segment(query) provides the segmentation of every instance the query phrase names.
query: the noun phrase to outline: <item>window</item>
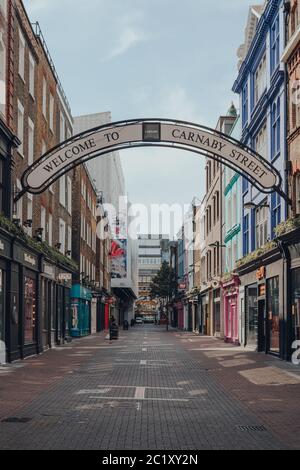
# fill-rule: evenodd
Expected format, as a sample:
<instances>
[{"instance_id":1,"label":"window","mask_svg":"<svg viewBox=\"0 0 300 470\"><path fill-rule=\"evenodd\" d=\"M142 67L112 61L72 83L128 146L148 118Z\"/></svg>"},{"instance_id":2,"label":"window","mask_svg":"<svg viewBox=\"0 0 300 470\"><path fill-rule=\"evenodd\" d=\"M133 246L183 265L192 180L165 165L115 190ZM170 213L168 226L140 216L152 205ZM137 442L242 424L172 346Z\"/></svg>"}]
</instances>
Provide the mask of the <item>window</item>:
<instances>
[{"instance_id":1,"label":"window","mask_svg":"<svg viewBox=\"0 0 300 470\"><path fill-rule=\"evenodd\" d=\"M69 225L68 227L68 251L71 252L72 250L72 229Z\"/></svg>"},{"instance_id":2,"label":"window","mask_svg":"<svg viewBox=\"0 0 300 470\"><path fill-rule=\"evenodd\" d=\"M18 118L17 129L18 137L21 142L20 146L19 146L18 150L21 156L23 156L24 150L24 142L23 144L24 138L24 108L22 104L18 100Z\"/></svg>"},{"instance_id":3,"label":"window","mask_svg":"<svg viewBox=\"0 0 300 470\"><path fill-rule=\"evenodd\" d=\"M42 106L43 114L46 120L47 120L47 83L45 77L43 77L43 97Z\"/></svg>"},{"instance_id":4,"label":"window","mask_svg":"<svg viewBox=\"0 0 300 470\"><path fill-rule=\"evenodd\" d=\"M247 125L248 121L248 82L244 87L242 93L242 124L244 128Z\"/></svg>"},{"instance_id":5,"label":"window","mask_svg":"<svg viewBox=\"0 0 300 470\"><path fill-rule=\"evenodd\" d=\"M66 177L65 175L61 176L61 177L59 181L59 198L60 204L64 207L66 207Z\"/></svg>"},{"instance_id":6,"label":"window","mask_svg":"<svg viewBox=\"0 0 300 470\"><path fill-rule=\"evenodd\" d=\"M232 202L232 226L235 227L237 223L237 196L236 192L234 192Z\"/></svg>"},{"instance_id":7,"label":"window","mask_svg":"<svg viewBox=\"0 0 300 470\"><path fill-rule=\"evenodd\" d=\"M54 131L54 98L52 94L50 93L49 110L49 118L50 120L49 124L51 131Z\"/></svg>"},{"instance_id":8,"label":"window","mask_svg":"<svg viewBox=\"0 0 300 470\"><path fill-rule=\"evenodd\" d=\"M29 92L33 99L35 96L35 61L32 55L33 54L29 54Z\"/></svg>"},{"instance_id":9,"label":"window","mask_svg":"<svg viewBox=\"0 0 300 470\"><path fill-rule=\"evenodd\" d=\"M28 164L29 166L33 164L34 158L34 125L30 118L28 120Z\"/></svg>"},{"instance_id":10,"label":"window","mask_svg":"<svg viewBox=\"0 0 300 470\"><path fill-rule=\"evenodd\" d=\"M300 85L298 80L297 80L292 84L291 89L291 98L292 104L291 102L292 111L290 121L291 131L292 131L296 128L300 127Z\"/></svg>"},{"instance_id":11,"label":"window","mask_svg":"<svg viewBox=\"0 0 300 470\"><path fill-rule=\"evenodd\" d=\"M255 142L255 149L258 154L267 159L267 129L266 125L264 125L256 137Z\"/></svg>"},{"instance_id":12,"label":"window","mask_svg":"<svg viewBox=\"0 0 300 470\"><path fill-rule=\"evenodd\" d=\"M4 42L2 38L1 29L0 31L0 113L5 114L6 96L6 47Z\"/></svg>"},{"instance_id":13,"label":"window","mask_svg":"<svg viewBox=\"0 0 300 470\"><path fill-rule=\"evenodd\" d=\"M70 177L68 175L67 180L67 209L69 214L71 215L72 213L72 181Z\"/></svg>"},{"instance_id":14,"label":"window","mask_svg":"<svg viewBox=\"0 0 300 470\"><path fill-rule=\"evenodd\" d=\"M0 0L0 9L5 19L6 19L7 15L7 0Z\"/></svg>"},{"instance_id":15,"label":"window","mask_svg":"<svg viewBox=\"0 0 300 470\"><path fill-rule=\"evenodd\" d=\"M245 257L248 253L249 254L250 249L249 238L250 233L249 232L249 214L248 214L244 216L243 223L243 254Z\"/></svg>"},{"instance_id":16,"label":"window","mask_svg":"<svg viewBox=\"0 0 300 470\"><path fill-rule=\"evenodd\" d=\"M258 67L254 77L254 106L256 105L266 89L267 85L267 78L266 59L266 55L264 55Z\"/></svg>"},{"instance_id":17,"label":"window","mask_svg":"<svg viewBox=\"0 0 300 470\"><path fill-rule=\"evenodd\" d=\"M33 196L30 194L28 194L27 201L27 221L31 221L32 223L33 215ZM26 228L26 233L30 236L32 236L32 225Z\"/></svg>"},{"instance_id":18,"label":"window","mask_svg":"<svg viewBox=\"0 0 300 470\"><path fill-rule=\"evenodd\" d=\"M19 31L19 74L22 79L25 80L25 39L20 29Z\"/></svg>"},{"instance_id":19,"label":"window","mask_svg":"<svg viewBox=\"0 0 300 470\"><path fill-rule=\"evenodd\" d=\"M61 111L60 116L60 140L62 143L65 139L66 134L65 123L65 119L63 114Z\"/></svg>"},{"instance_id":20,"label":"window","mask_svg":"<svg viewBox=\"0 0 300 470\"><path fill-rule=\"evenodd\" d=\"M276 237L275 236L275 232L274 231L277 226L281 223L281 197L278 193L273 193L271 198L272 216L272 238Z\"/></svg>"},{"instance_id":21,"label":"window","mask_svg":"<svg viewBox=\"0 0 300 470\"><path fill-rule=\"evenodd\" d=\"M280 134L281 130L280 121L280 98L278 98L277 102L273 104L271 115L272 128L271 135L271 156L272 160L277 157L280 152L280 138L281 138Z\"/></svg>"},{"instance_id":22,"label":"window","mask_svg":"<svg viewBox=\"0 0 300 470\"><path fill-rule=\"evenodd\" d=\"M269 208L265 207L260 207L256 209L256 249L262 247L267 243L268 239L268 224ZM261 204L267 204L267 200Z\"/></svg>"},{"instance_id":23,"label":"window","mask_svg":"<svg viewBox=\"0 0 300 470\"><path fill-rule=\"evenodd\" d=\"M298 173L295 177L295 206L296 214L299 215L300 215L300 173Z\"/></svg>"},{"instance_id":24,"label":"window","mask_svg":"<svg viewBox=\"0 0 300 470\"><path fill-rule=\"evenodd\" d=\"M66 225L64 221L65 220L59 219L59 242L61 246L60 249L61 253L65 254L65 250L66 232Z\"/></svg>"},{"instance_id":25,"label":"window","mask_svg":"<svg viewBox=\"0 0 300 470\"><path fill-rule=\"evenodd\" d=\"M15 208L15 218L20 221L20 225L24 224L23 223L23 198L22 198L16 203ZM22 186L20 180L16 180L15 193L17 194L22 190Z\"/></svg>"},{"instance_id":26,"label":"window","mask_svg":"<svg viewBox=\"0 0 300 470\"><path fill-rule=\"evenodd\" d=\"M243 194L247 192L249 189L249 183L247 179L245 178L243 178L242 181L242 190Z\"/></svg>"},{"instance_id":27,"label":"window","mask_svg":"<svg viewBox=\"0 0 300 470\"><path fill-rule=\"evenodd\" d=\"M42 230L43 228L42 237L43 241L47 240L46 239L46 211L45 207L42 206L41 209L41 224L40 226Z\"/></svg>"},{"instance_id":28,"label":"window","mask_svg":"<svg viewBox=\"0 0 300 470\"><path fill-rule=\"evenodd\" d=\"M52 214L49 214L48 229L48 242L51 247L53 244L53 218Z\"/></svg>"},{"instance_id":29,"label":"window","mask_svg":"<svg viewBox=\"0 0 300 470\"><path fill-rule=\"evenodd\" d=\"M278 15L271 29L271 74L273 74L279 65L280 55L280 26L279 17Z\"/></svg>"}]
</instances>

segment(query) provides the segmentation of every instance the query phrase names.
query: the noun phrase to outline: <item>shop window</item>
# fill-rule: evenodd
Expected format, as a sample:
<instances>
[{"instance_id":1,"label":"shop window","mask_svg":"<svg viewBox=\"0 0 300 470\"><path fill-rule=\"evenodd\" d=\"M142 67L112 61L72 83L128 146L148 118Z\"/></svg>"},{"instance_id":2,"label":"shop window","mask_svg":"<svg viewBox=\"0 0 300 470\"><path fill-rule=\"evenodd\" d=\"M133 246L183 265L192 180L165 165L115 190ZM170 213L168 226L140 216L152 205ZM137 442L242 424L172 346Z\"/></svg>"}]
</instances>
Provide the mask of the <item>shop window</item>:
<instances>
[{"instance_id":1,"label":"shop window","mask_svg":"<svg viewBox=\"0 0 300 470\"><path fill-rule=\"evenodd\" d=\"M292 275L292 329L293 341L296 340L300 340L300 269L293 270Z\"/></svg>"},{"instance_id":2,"label":"shop window","mask_svg":"<svg viewBox=\"0 0 300 470\"><path fill-rule=\"evenodd\" d=\"M5 339L5 308L4 303L5 297L4 292L5 294L5 288L4 281L5 283L4 271L0 269L0 341L4 341Z\"/></svg>"},{"instance_id":3,"label":"shop window","mask_svg":"<svg viewBox=\"0 0 300 470\"><path fill-rule=\"evenodd\" d=\"M30 277L25 277L24 287L25 299L25 311L24 334L24 343L29 344L34 343L36 340L36 284L35 280Z\"/></svg>"},{"instance_id":4,"label":"shop window","mask_svg":"<svg viewBox=\"0 0 300 470\"><path fill-rule=\"evenodd\" d=\"M295 206L296 214L299 215L300 215L300 173L298 173L295 177Z\"/></svg>"}]
</instances>

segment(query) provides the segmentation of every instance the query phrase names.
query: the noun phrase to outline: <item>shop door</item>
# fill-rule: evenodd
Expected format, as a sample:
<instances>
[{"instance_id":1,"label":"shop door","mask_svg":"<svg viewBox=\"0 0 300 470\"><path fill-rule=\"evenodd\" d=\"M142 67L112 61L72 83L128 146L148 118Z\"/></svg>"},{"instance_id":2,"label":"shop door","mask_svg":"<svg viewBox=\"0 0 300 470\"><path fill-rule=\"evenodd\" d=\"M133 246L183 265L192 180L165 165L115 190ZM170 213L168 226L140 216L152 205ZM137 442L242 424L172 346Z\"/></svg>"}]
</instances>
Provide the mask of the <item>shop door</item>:
<instances>
[{"instance_id":1,"label":"shop door","mask_svg":"<svg viewBox=\"0 0 300 470\"><path fill-rule=\"evenodd\" d=\"M292 290L293 294L292 307L292 342L300 340L300 269L294 269L292 275Z\"/></svg>"},{"instance_id":2,"label":"shop door","mask_svg":"<svg viewBox=\"0 0 300 470\"><path fill-rule=\"evenodd\" d=\"M267 280L267 329L268 343L267 352L275 354L279 354L280 350L280 323L279 300L279 276Z\"/></svg>"},{"instance_id":3,"label":"shop door","mask_svg":"<svg viewBox=\"0 0 300 470\"><path fill-rule=\"evenodd\" d=\"M0 269L0 364L5 362L5 330L5 304L4 306L5 298L5 280L4 271Z\"/></svg>"},{"instance_id":4,"label":"shop door","mask_svg":"<svg viewBox=\"0 0 300 470\"><path fill-rule=\"evenodd\" d=\"M252 285L254 286L249 286L246 290L246 344L249 346L258 347L258 292L257 285Z\"/></svg>"},{"instance_id":5,"label":"shop door","mask_svg":"<svg viewBox=\"0 0 300 470\"><path fill-rule=\"evenodd\" d=\"M258 351L261 352L265 352L266 348L266 317L265 300L259 300L258 303Z\"/></svg>"},{"instance_id":6,"label":"shop door","mask_svg":"<svg viewBox=\"0 0 300 470\"><path fill-rule=\"evenodd\" d=\"M231 339L233 342L237 336L237 308L236 303L232 301L232 302L230 305L230 323L231 327L230 331Z\"/></svg>"}]
</instances>

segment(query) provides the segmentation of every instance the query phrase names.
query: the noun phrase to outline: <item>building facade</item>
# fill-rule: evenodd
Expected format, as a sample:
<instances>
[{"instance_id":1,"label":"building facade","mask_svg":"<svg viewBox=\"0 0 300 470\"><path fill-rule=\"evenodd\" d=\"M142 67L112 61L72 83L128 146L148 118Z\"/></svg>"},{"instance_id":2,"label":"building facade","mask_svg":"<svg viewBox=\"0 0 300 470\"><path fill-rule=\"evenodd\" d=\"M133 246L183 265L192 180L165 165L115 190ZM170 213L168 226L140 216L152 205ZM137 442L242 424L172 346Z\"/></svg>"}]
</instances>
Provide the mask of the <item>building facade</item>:
<instances>
[{"instance_id":1,"label":"building facade","mask_svg":"<svg viewBox=\"0 0 300 470\"><path fill-rule=\"evenodd\" d=\"M242 223L241 188L241 183L242 179L240 175L227 167L223 167L223 172L223 240L224 244L223 255L223 274L222 285L224 324L224 337L225 341L230 342L239 343L241 335L240 307L239 298L239 279L235 272L235 266L237 261L242 258ZM239 141L241 132L240 125L240 118L238 116L229 135Z\"/></svg>"},{"instance_id":2,"label":"building facade","mask_svg":"<svg viewBox=\"0 0 300 470\"><path fill-rule=\"evenodd\" d=\"M223 301L221 293L221 289L222 285L221 280L224 268L223 263L223 196L223 169L219 161L208 159L206 166L205 233L205 250L201 257L205 257L205 276L203 280L201 295L201 303L204 313L206 334L214 336L223 337L224 333L223 308ZM226 115L219 118L216 128L216 130L225 134L230 134L233 125L237 116L235 107L233 105Z\"/></svg>"},{"instance_id":3,"label":"building facade","mask_svg":"<svg viewBox=\"0 0 300 470\"><path fill-rule=\"evenodd\" d=\"M284 191L288 190L286 182L286 98L285 67L281 59L285 45L285 27L286 15L284 1L269 0L260 7L250 9L244 45L239 48L239 74L232 90L239 94L242 126L241 140L269 161L281 173L284 184ZM243 208L243 253L244 259L239 265L240 285L239 294L243 309L241 313L243 325L242 343L257 349L285 357L286 314L284 304L284 263L282 254L276 242L276 228L287 217L287 204L276 192L269 196L258 191L243 178L241 196Z\"/></svg>"},{"instance_id":4,"label":"building facade","mask_svg":"<svg viewBox=\"0 0 300 470\"><path fill-rule=\"evenodd\" d=\"M169 241L168 236L151 234L145 235L142 234L138 236L138 300L136 304L136 315L150 317L159 320L159 314L160 314L157 302L150 299L151 289L151 282L160 270L164 261L168 263L170 262L169 248Z\"/></svg>"}]
</instances>

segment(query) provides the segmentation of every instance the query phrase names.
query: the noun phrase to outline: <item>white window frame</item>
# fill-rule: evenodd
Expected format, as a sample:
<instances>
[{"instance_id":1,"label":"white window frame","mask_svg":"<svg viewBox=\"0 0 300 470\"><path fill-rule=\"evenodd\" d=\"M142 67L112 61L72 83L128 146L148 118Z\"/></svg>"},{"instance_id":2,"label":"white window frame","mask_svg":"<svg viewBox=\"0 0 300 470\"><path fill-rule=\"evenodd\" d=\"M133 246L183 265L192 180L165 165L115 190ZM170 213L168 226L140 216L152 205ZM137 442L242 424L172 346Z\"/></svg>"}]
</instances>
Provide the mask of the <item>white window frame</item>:
<instances>
[{"instance_id":1,"label":"white window frame","mask_svg":"<svg viewBox=\"0 0 300 470\"><path fill-rule=\"evenodd\" d=\"M46 208L43 206L41 206L40 221L40 226L43 230L42 236L42 240L45 241L46 239Z\"/></svg>"},{"instance_id":2,"label":"white window frame","mask_svg":"<svg viewBox=\"0 0 300 470\"><path fill-rule=\"evenodd\" d=\"M35 61L33 56L30 52L29 55L29 92L32 98L35 99Z\"/></svg>"},{"instance_id":3,"label":"white window frame","mask_svg":"<svg viewBox=\"0 0 300 470\"><path fill-rule=\"evenodd\" d=\"M42 97L43 95L42 104L42 109L43 115L46 121L47 121L47 82L45 76L43 76L43 80Z\"/></svg>"},{"instance_id":4,"label":"white window frame","mask_svg":"<svg viewBox=\"0 0 300 470\"><path fill-rule=\"evenodd\" d=\"M51 213L49 213L48 220L48 242L51 247L53 246L53 217Z\"/></svg>"},{"instance_id":5,"label":"white window frame","mask_svg":"<svg viewBox=\"0 0 300 470\"><path fill-rule=\"evenodd\" d=\"M265 91L267 87L267 57L265 53L255 73L254 80L254 105L256 105Z\"/></svg>"},{"instance_id":6,"label":"white window frame","mask_svg":"<svg viewBox=\"0 0 300 470\"><path fill-rule=\"evenodd\" d=\"M28 119L28 164L29 166L33 164L34 160L34 146L35 130L35 126L33 122L29 117Z\"/></svg>"},{"instance_id":7,"label":"white window frame","mask_svg":"<svg viewBox=\"0 0 300 470\"><path fill-rule=\"evenodd\" d=\"M54 97L50 91L49 104L49 127L53 134L54 131Z\"/></svg>"},{"instance_id":8,"label":"white window frame","mask_svg":"<svg viewBox=\"0 0 300 470\"><path fill-rule=\"evenodd\" d=\"M65 208L66 206L66 175L64 175L60 177L59 182L59 201L61 205Z\"/></svg>"},{"instance_id":9,"label":"white window frame","mask_svg":"<svg viewBox=\"0 0 300 470\"><path fill-rule=\"evenodd\" d=\"M33 220L33 195L29 193L28 192L27 199L27 220ZM32 226L26 228L26 233L30 236L32 236Z\"/></svg>"},{"instance_id":10,"label":"white window frame","mask_svg":"<svg viewBox=\"0 0 300 470\"><path fill-rule=\"evenodd\" d=\"M268 237L268 229L269 213L269 209L263 205L262 207L258 207L256 210L255 214L256 224L255 230L256 234L256 249L258 249L262 247L267 243Z\"/></svg>"},{"instance_id":11,"label":"white window frame","mask_svg":"<svg viewBox=\"0 0 300 470\"><path fill-rule=\"evenodd\" d=\"M20 101L18 99L18 110L17 129L17 133L18 137L21 142L20 146L18 147L18 151L22 158L24 158L24 123L25 125L24 116L24 107ZM21 114L21 119L20 117Z\"/></svg>"},{"instance_id":12,"label":"white window frame","mask_svg":"<svg viewBox=\"0 0 300 470\"><path fill-rule=\"evenodd\" d=\"M25 57L26 45L25 38L20 28L19 31L19 66L18 71L19 75L25 83Z\"/></svg>"},{"instance_id":13,"label":"white window frame","mask_svg":"<svg viewBox=\"0 0 300 470\"><path fill-rule=\"evenodd\" d=\"M67 180L67 209L69 214L72 215L72 181L70 177L68 175Z\"/></svg>"},{"instance_id":14,"label":"white window frame","mask_svg":"<svg viewBox=\"0 0 300 470\"><path fill-rule=\"evenodd\" d=\"M59 221L59 243L61 244L60 251L63 254L65 254L66 238L66 224L64 220L60 218Z\"/></svg>"},{"instance_id":15,"label":"white window frame","mask_svg":"<svg viewBox=\"0 0 300 470\"><path fill-rule=\"evenodd\" d=\"M70 226L68 226L68 248L67 252L68 251L72 252L72 227Z\"/></svg>"}]
</instances>

